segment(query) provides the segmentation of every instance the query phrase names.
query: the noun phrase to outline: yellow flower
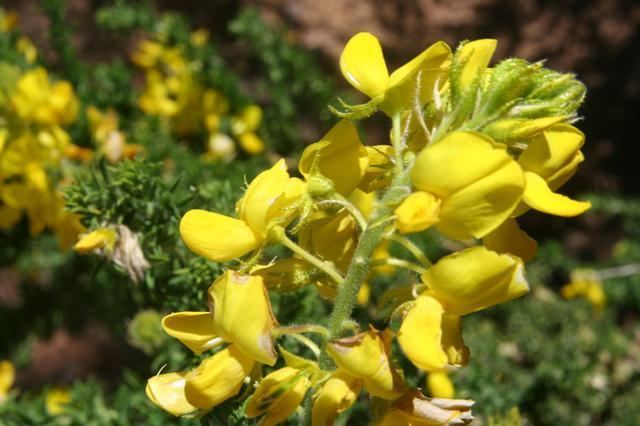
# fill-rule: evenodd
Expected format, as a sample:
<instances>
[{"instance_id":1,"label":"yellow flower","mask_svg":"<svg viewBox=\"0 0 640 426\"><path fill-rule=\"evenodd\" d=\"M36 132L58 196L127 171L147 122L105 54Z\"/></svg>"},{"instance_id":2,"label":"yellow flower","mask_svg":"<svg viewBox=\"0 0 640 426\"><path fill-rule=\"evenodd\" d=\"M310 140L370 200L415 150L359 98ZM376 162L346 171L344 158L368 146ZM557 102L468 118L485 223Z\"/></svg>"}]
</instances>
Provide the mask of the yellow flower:
<instances>
[{"instance_id":1,"label":"yellow flower","mask_svg":"<svg viewBox=\"0 0 640 426\"><path fill-rule=\"evenodd\" d=\"M33 64L37 58L38 53L36 48L32 41L28 38L24 36L20 36L16 42L16 47L17 51L21 53L25 59L29 64Z\"/></svg>"},{"instance_id":2,"label":"yellow flower","mask_svg":"<svg viewBox=\"0 0 640 426\"><path fill-rule=\"evenodd\" d=\"M168 314L162 320L162 327L167 334L177 339L184 344L195 353L200 354L205 351L214 347L222 342L214 326L214 320L213 315L209 312L196 312L187 311Z\"/></svg>"},{"instance_id":3,"label":"yellow flower","mask_svg":"<svg viewBox=\"0 0 640 426\"><path fill-rule=\"evenodd\" d=\"M364 175L369 164L369 154L361 142L356 128L351 121L344 119L336 124L321 140L308 146L303 152L300 158L299 165L300 172L308 181L313 178L314 164L321 175L331 180L336 191L344 195L349 195L357 187Z\"/></svg>"},{"instance_id":4,"label":"yellow flower","mask_svg":"<svg viewBox=\"0 0 640 426\"><path fill-rule=\"evenodd\" d=\"M469 351L462 340L460 316L447 315L438 300L423 293L418 297L413 306L409 309L404 318L398 334L398 342L408 359L420 369L427 371L441 371L447 364L462 365L468 361Z\"/></svg>"},{"instance_id":5,"label":"yellow flower","mask_svg":"<svg viewBox=\"0 0 640 426\"><path fill-rule=\"evenodd\" d=\"M428 398L423 395L416 389L404 395L388 410L380 421L375 424L378 426L422 426L431 425L435 426L454 425L461 425L468 424L474 419L471 412L471 408L475 402L471 400Z\"/></svg>"},{"instance_id":6,"label":"yellow flower","mask_svg":"<svg viewBox=\"0 0 640 426\"><path fill-rule=\"evenodd\" d=\"M190 36L190 40L192 44L199 47L203 46L208 42L210 35L209 31L203 28L201 28L191 32Z\"/></svg>"},{"instance_id":7,"label":"yellow flower","mask_svg":"<svg viewBox=\"0 0 640 426\"><path fill-rule=\"evenodd\" d=\"M210 409L237 394L242 386L244 380L250 373L255 363L254 359L244 354L237 346L232 344L228 347L207 358L195 369L185 376L184 392L186 401L192 406L203 409ZM166 400L166 395L161 398L154 394L156 400L161 401Z\"/></svg>"},{"instance_id":8,"label":"yellow flower","mask_svg":"<svg viewBox=\"0 0 640 426\"><path fill-rule=\"evenodd\" d=\"M515 219L511 218L506 220L498 227L483 238L483 242L486 247L491 250L499 253L512 254L521 258L524 262L528 262L534 258L537 251L537 242L521 229Z\"/></svg>"},{"instance_id":9,"label":"yellow flower","mask_svg":"<svg viewBox=\"0 0 640 426\"><path fill-rule=\"evenodd\" d=\"M572 272L570 278L570 282L561 288L561 294L566 299L570 299L578 297L584 297L594 308L599 313L603 311L606 304L606 295L604 291L602 281L596 271L588 269L579 269Z\"/></svg>"},{"instance_id":10,"label":"yellow flower","mask_svg":"<svg viewBox=\"0 0 640 426\"><path fill-rule=\"evenodd\" d=\"M149 379L145 390L148 397L154 404L166 411L175 416L180 416L192 413L199 409L188 402L185 393L186 380L187 372L177 372L157 375Z\"/></svg>"},{"instance_id":11,"label":"yellow flower","mask_svg":"<svg viewBox=\"0 0 640 426\"><path fill-rule=\"evenodd\" d=\"M461 316L522 296L528 292L529 288L523 274L521 259L506 255L500 255L479 245L445 257L429 268L422 278L427 288L417 299L413 305L407 312L398 333L398 341L406 356L418 367L426 371L442 371L447 364L461 365L467 362L469 353L462 340L461 329Z\"/></svg>"},{"instance_id":12,"label":"yellow flower","mask_svg":"<svg viewBox=\"0 0 640 426\"><path fill-rule=\"evenodd\" d=\"M340 370L336 370L324 384L317 394L314 399L312 410L312 426L332 426L337 415L352 406L356 400L361 390L362 384L362 380L355 378Z\"/></svg>"},{"instance_id":13,"label":"yellow flower","mask_svg":"<svg viewBox=\"0 0 640 426\"><path fill-rule=\"evenodd\" d=\"M69 389L65 387L55 387L48 390L46 394L45 400L46 410L50 415L54 416L62 414L65 410L65 406L71 402L71 394Z\"/></svg>"},{"instance_id":14,"label":"yellow flower","mask_svg":"<svg viewBox=\"0 0 640 426\"><path fill-rule=\"evenodd\" d=\"M519 157L518 162L525 171L526 186L523 196L524 205L516 211L516 215L521 214L527 210L527 206L543 212L560 216L575 216L583 213L590 208L591 203L577 201L553 192L565 183L576 171L578 166L584 159L580 149L584 142L584 134L574 127L566 124L557 124L544 131L532 140Z\"/></svg>"},{"instance_id":15,"label":"yellow flower","mask_svg":"<svg viewBox=\"0 0 640 426\"><path fill-rule=\"evenodd\" d=\"M209 290L209 303L213 316L213 327L219 336L226 341L235 343L239 350L257 361L271 366L275 364L277 357L271 336L271 332L277 324L272 312L268 295L262 277L245 275L229 270L216 280Z\"/></svg>"},{"instance_id":16,"label":"yellow flower","mask_svg":"<svg viewBox=\"0 0 640 426\"><path fill-rule=\"evenodd\" d=\"M117 233L114 229L108 228L100 228L83 235L73 248L77 252L83 254L89 253L98 250L105 249L110 252L113 251L117 237Z\"/></svg>"},{"instance_id":17,"label":"yellow flower","mask_svg":"<svg viewBox=\"0 0 640 426\"><path fill-rule=\"evenodd\" d=\"M3 359L0 363L0 405L6 400L10 390L14 383L15 379L15 370L14 366L11 362Z\"/></svg>"},{"instance_id":18,"label":"yellow flower","mask_svg":"<svg viewBox=\"0 0 640 426\"><path fill-rule=\"evenodd\" d=\"M38 67L25 73L17 83L15 91L10 98L11 103L18 117L23 120L45 125L68 124L75 119L78 107L78 102L70 82L62 81L51 84L45 68Z\"/></svg>"},{"instance_id":19,"label":"yellow flower","mask_svg":"<svg viewBox=\"0 0 640 426\"><path fill-rule=\"evenodd\" d=\"M441 204L441 200L430 193L418 191L409 195L395 210L396 222L396 227L399 232L404 233L409 233L418 232L426 229L438 222Z\"/></svg>"},{"instance_id":20,"label":"yellow flower","mask_svg":"<svg viewBox=\"0 0 640 426\"><path fill-rule=\"evenodd\" d=\"M0 8L0 32L10 32L14 30L18 25L20 21L20 18L17 12L13 10L8 10Z\"/></svg>"},{"instance_id":21,"label":"yellow flower","mask_svg":"<svg viewBox=\"0 0 640 426\"><path fill-rule=\"evenodd\" d=\"M264 415L260 422L261 425L268 426L277 424L287 419L301 403L310 385L309 375L306 371L287 366L270 373L263 379L262 379L255 392L248 401L245 412L248 418L253 418Z\"/></svg>"},{"instance_id":22,"label":"yellow flower","mask_svg":"<svg viewBox=\"0 0 640 426\"><path fill-rule=\"evenodd\" d=\"M424 105L432 98L435 85L442 81L448 67L451 55L449 47L444 42L438 42L429 47L418 56L389 75L386 64L379 41L373 34L362 32L352 37L347 43L340 58L340 66L343 76L353 87L362 92L378 103L384 112L391 115L410 108L414 105L416 94L420 105Z\"/></svg>"},{"instance_id":23,"label":"yellow flower","mask_svg":"<svg viewBox=\"0 0 640 426\"><path fill-rule=\"evenodd\" d=\"M446 372L442 371L436 371L428 374L427 379L427 386L429 390L432 397L437 398L453 398L455 394L454 386L449 376Z\"/></svg>"},{"instance_id":24,"label":"yellow flower","mask_svg":"<svg viewBox=\"0 0 640 426\"><path fill-rule=\"evenodd\" d=\"M495 229L511 215L519 203L525 188L525 181L521 167L509 156L505 147L478 133L456 131L423 149L417 157L411 173L414 186L419 190L432 194L441 200L440 219L435 226L444 234L455 239L481 238Z\"/></svg>"},{"instance_id":25,"label":"yellow flower","mask_svg":"<svg viewBox=\"0 0 640 426\"><path fill-rule=\"evenodd\" d=\"M303 192L304 183L298 179L289 177L284 160L280 161L270 169L260 174L252 181L243 197L236 204L238 219L202 210L191 210L184 215L180 223L180 233L187 246L197 254L215 261L227 261L241 256L262 246L266 242L269 230L276 224L285 225L293 218L291 208Z\"/></svg>"},{"instance_id":26,"label":"yellow flower","mask_svg":"<svg viewBox=\"0 0 640 426\"><path fill-rule=\"evenodd\" d=\"M154 67L161 57L165 47L160 43L149 40L142 40L132 54L131 59L133 63L142 68L145 69Z\"/></svg>"},{"instance_id":27,"label":"yellow flower","mask_svg":"<svg viewBox=\"0 0 640 426\"><path fill-rule=\"evenodd\" d=\"M255 133L262 121L262 109L256 105L251 105L246 107L235 117L231 120L231 130L233 135L237 138L242 149L249 154L254 155L258 154L264 150L264 142Z\"/></svg>"},{"instance_id":28,"label":"yellow flower","mask_svg":"<svg viewBox=\"0 0 640 426\"><path fill-rule=\"evenodd\" d=\"M391 364L389 357L391 348L390 349L391 332L387 330L382 332L373 329L351 337L336 340L329 343L326 350L339 368L346 373L356 378L362 379L364 387L371 395L390 400L394 399L401 395L404 384Z\"/></svg>"}]
</instances>

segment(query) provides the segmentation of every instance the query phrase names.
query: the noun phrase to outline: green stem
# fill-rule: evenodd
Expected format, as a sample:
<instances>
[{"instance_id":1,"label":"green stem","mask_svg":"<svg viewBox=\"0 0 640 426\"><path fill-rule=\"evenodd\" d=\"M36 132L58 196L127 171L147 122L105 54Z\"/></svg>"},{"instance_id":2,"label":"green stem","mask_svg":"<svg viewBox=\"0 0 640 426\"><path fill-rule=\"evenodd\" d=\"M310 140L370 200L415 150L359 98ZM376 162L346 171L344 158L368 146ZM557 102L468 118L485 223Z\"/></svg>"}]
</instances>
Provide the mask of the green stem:
<instances>
[{"instance_id":1,"label":"green stem","mask_svg":"<svg viewBox=\"0 0 640 426\"><path fill-rule=\"evenodd\" d=\"M396 242L400 244L405 248L412 253L412 254L423 266L428 267L432 265L432 262L424 254L417 245L407 238L401 235L395 234L391 234L386 236L385 235L385 239Z\"/></svg>"},{"instance_id":2,"label":"green stem","mask_svg":"<svg viewBox=\"0 0 640 426\"><path fill-rule=\"evenodd\" d=\"M330 317L328 327L332 338L342 337L344 323L349 320L356 301L358 292L362 284L366 279L371 266L371 255L382 239L387 221L392 215L395 208L407 194L409 176L405 170L402 160L401 124L400 115L395 115L393 119L393 128L391 134L392 143L395 149L396 167L396 173L388 189L380 202L372 213L368 225L364 230L360 237L349 267L334 301L334 307ZM320 362L324 367L329 368L332 362L324 355Z\"/></svg>"},{"instance_id":3,"label":"green stem","mask_svg":"<svg viewBox=\"0 0 640 426\"><path fill-rule=\"evenodd\" d=\"M410 270L415 272L419 274L424 274L427 270L427 269L408 261L402 259L394 258L388 258L384 259L378 259L372 262L371 267L381 266L385 266L387 265L394 266Z\"/></svg>"},{"instance_id":4,"label":"green stem","mask_svg":"<svg viewBox=\"0 0 640 426\"><path fill-rule=\"evenodd\" d=\"M307 251L291 240L287 237L283 227L274 227L272 230L274 237L274 239L292 251L303 259L315 266L326 274L339 285L343 282L343 278L337 270L332 265L327 262L323 261Z\"/></svg>"}]
</instances>

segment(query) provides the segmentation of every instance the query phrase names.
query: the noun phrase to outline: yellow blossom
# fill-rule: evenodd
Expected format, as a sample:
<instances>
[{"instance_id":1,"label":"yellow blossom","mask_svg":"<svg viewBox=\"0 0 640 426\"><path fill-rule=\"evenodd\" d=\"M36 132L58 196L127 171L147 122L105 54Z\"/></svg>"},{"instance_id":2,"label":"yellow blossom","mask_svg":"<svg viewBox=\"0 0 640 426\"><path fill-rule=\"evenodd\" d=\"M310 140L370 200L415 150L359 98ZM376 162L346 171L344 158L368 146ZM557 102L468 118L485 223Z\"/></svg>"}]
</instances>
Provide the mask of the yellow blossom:
<instances>
[{"instance_id":1,"label":"yellow blossom","mask_svg":"<svg viewBox=\"0 0 640 426\"><path fill-rule=\"evenodd\" d=\"M310 385L309 375L306 371L288 366L286 366L271 373L261 380L256 390L248 401L245 412L248 418L253 418L263 416L260 422L261 425L269 426L277 424L287 419L301 403Z\"/></svg>"},{"instance_id":2,"label":"yellow blossom","mask_svg":"<svg viewBox=\"0 0 640 426\"><path fill-rule=\"evenodd\" d=\"M199 409L188 402L185 393L186 380L187 372L172 373L160 374L149 379L145 390L148 397L154 404L166 411L175 416L180 416L192 413Z\"/></svg>"},{"instance_id":3,"label":"yellow blossom","mask_svg":"<svg viewBox=\"0 0 640 426\"><path fill-rule=\"evenodd\" d=\"M366 332L350 337L336 340L328 344L326 350L338 367L346 373L356 378L362 379L364 387L371 395L390 400L398 397L402 392L404 384L389 360L391 334L389 330L381 332L372 329Z\"/></svg>"},{"instance_id":4,"label":"yellow blossom","mask_svg":"<svg viewBox=\"0 0 640 426\"><path fill-rule=\"evenodd\" d=\"M525 181L522 169L508 154L504 146L495 143L487 137L479 133L456 131L423 149L417 157L411 173L414 186L419 190L432 194L441 200L439 220L435 225L439 231L452 238L458 239L481 238L495 229L510 216L519 203L525 188Z\"/></svg>"},{"instance_id":5,"label":"yellow blossom","mask_svg":"<svg viewBox=\"0 0 640 426\"><path fill-rule=\"evenodd\" d=\"M389 75L386 64L379 41L373 34L362 32L352 37L347 43L340 58L340 68L345 79L355 88L379 103L382 110L389 115L411 108L414 103L415 93L418 88L418 103L423 105L430 100L433 95L435 85L441 80L448 68L451 55L449 47L444 42L438 42L429 47L416 57Z\"/></svg>"},{"instance_id":6,"label":"yellow blossom","mask_svg":"<svg viewBox=\"0 0 640 426\"><path fill-rule=\"evenodd\" d=\"M167 334L179 340L195 353L199 354L213 347L222 342L214 326L214 316L209 312L193 312L188 311L174 313L165 316L162 320L162 327Z\"/></svg>"},{"instance_id":7,"label":"yellow blossom","mask_svg":"<svg viewBox=\"0 0 640 426\"><path fill-rule=\"evenodd\" d=\"M277 358L270 333L278 323L272 313L269 298L261 276L242 275L234 271L229 270L216 280L209 290L209 303L213 316L213 326L218 335L226 341L235 343L239 350L263 364L274 365Z\"/></svg>"},{"instance_id":8,"label":"yellow blossom","mask_svg":"<svg viewBox=\"0 0 640 426\"><path fill-rule=\"evenodd\" d=\"M317 172L332 181L336 191L344 195L348 195L357 187L364 175L369 164L369 157L367 151L361 142L356 128L351 121L344 119L336 124L321 140L308 146L303 152L300 158L299 165L300 172L308 181L313 178L314 163L317 167Z\"/></svg>"},{"instance_id":9,"label":"yellow blossom","mask_svg":"<svg viewBox=\"0 0 640 426\"><path fill-rule=\"evenodd\" d=\"M249 105L242 110L237 116L232 119L231 124L231 130L233 135L237 138L242 149L249 154L254 155L258 154L264 150L264 142L255 133L262 121L262 111L260 107L256 105Z\"/></svg>"},{"instance_id":10,"label":"yellow blossom","mask_svg":"<svg viewBox=\"0 0 640 426\"><path fill-rule=\"evenodd\" d=\"M180 233L187 246L193 251L202 256L215 261L226 261L243 255L262 246L266 241L269 231L274 224L286 225L292 218L290 209L303 192L303 182L296 178L289 178L284 160L280 161L270 169L260 174L252 181L243 197L236 204L238 219L202 210L191 210L184 215L180 223Z\"/></svg>"},{"instance_id":11,"label":"yellow blossom","mask_svg":"<svg viewBox=\"0 0 640 426\"><path fill-rule=\"evenodd\" d=\"M438 222L441 204L441 200L432 194L426 192L418 191L408 196L395 210L396 220L396 227L400 233L411 233L421 231L426 229Z\"/></svg>"},{"instance_id":12,"label":"yellow blossom","mask_svg":"<svg viewBox=\"0 0 640 426\"><path fill-rule=\"evenodd\" d=\"M62 414L65 410L65 406L71 403L71 393L69 389L65 387L55 387L48 390L46 394L45 400L46 410L50 415L55 416Z\"/></svg>"},{"instance_id":13,"label":"yellow blossom","mask_svg":"<svg viewBox=\"0 0 640 426\"><path fill-rule=\"evenodd\" d=\"M254 359L246 355L233 344L206 359L195 369L185 376L186 382L184 388L185 399L191 405L195 407L208 410L230 398L238 393L245 379L251 371L255 363ZM162 401L157 395L156 400Z\"/></svg>"},{"instance_id":14,"label":"yellow blossom","mask_svg":"<svg viewBox=\"0 0 640 426\"><path fill-rule=\"evenodd\" d=\"M453 383L446 372L442 371L437 371L433 372L430 372L427 376L426 384L432 397L437 398L453 398L455 394L455 391Z\"/></svg>"},{"instance_id":15,"label":"yellow blossom","mask_svg":"<svg viewBox=\"0 0 640 426\"><path fill-rule=\"evenodd\" d=\"M561 288L561 294L566 299L570 299L578 297L583 297L592 305L597 312L602 312L606 304L606 295L603 288L603 283L596 271L587 269L579 269L572 272L570 278L570 282Z\"/></svg>"},{"instance_id":16,"label":"yellow blossom","mask_svg":"<svg viewBox=\"0 0 640 426\"><path fill-rule=\"evenodd\" d=\"M544 131L532 140L517 160L525 171L526 185L523 196L523 200L526 206L521 206L515 213L520 214L526 210L528 206L543 212L560 216L575 216L583 213L590 208L591 203L577 201L553 192L565 183L576 171L578 166L584 159L580 149L584 142L584 134L574 127L566 124L557 124Z\"/></svg>"},{"instance_id":17,"label":"yellow blossom","mask_svg":"<svg viewBox=\"0 0 640 426\"><path fill-rule=\"evenodd\" d=\"M75 96L71 83L64 81L50 83L48 75L44 68L39 67L25 73L17 83L15 90L10 99L17 116L21 119L44 125L67 124L74 120L78 109L78 101Z\"/></svg>"},{"instance_id":18,"label":"yellow blossom","mask_svg":"<svg viewBox=\"0 0 640 426\"><path fill-rule=\"evenodd\" d=\"M100 228L83 235L73 248L76 252L84 254L105 248L108 252L113 251L117 237L117 233L114 229L108 228Z\"/></svg>"},{"instance_id":19,"label":"yellow blossom","mask_svg":"<svg viewBox=\"0 0 640 426\"><path fill-rule=\"evenodd\" d=\"M316 395L314 399L312 410L312 426L332 426L337 415L352 406L356 400L361 390L362 384L362 380L349 375L343 371L337 369L323 385Z\"/></svg>"},{"instance_id":20,"label":"yellow blossom","mask_svg":"<svg viewBox=\"0 0 640 426\"><path fill-rule=\"evenodd\" d=\"M10 390L14 383L15 379L15 370L14 366L11 362L3 359L0 363L0 405L6 400Z\"/></svg>"}]
</instances>

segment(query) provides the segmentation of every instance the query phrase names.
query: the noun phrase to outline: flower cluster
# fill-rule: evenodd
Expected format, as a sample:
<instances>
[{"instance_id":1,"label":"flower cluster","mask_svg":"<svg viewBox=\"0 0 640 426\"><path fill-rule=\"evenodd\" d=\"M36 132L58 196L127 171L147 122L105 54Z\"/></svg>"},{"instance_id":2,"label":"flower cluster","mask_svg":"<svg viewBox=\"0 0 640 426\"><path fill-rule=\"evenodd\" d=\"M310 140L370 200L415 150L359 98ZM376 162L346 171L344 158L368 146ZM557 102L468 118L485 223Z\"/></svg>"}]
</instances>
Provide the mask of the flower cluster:
<instances>
[{"instance_id":1,"label":"flower cluster","mask_svg":"<svg viewBox=\"0 0 640 426\"><path fill-rule=\"evenodd\" d=\"M155 35L157 40L147 39L141 41L132 55L132 62L145 72L144 88L138 100L139 107L147 114L158 116L168 120L173 132L179 136L198 136L206 133L205 158L213 160L221 159L228 161L234 158L237 153L236 143L247 155L260 154L264 149L264 142L257 134L262 118L262 111L258 105L249 105L232 112L229 100L220 91L208 86L197 77L202 68L202 62L190 58L185 52L185 46L168 42L161 31ZM197 30L191 34L190 44L187 48L197 48L206 45L209 36L207 30Z\"/></svg>"},{"instance_id":2,"label":"flower cluster","mask_svg":"<svg viewBox=\"0 0 640 426\"><path fill-rule=\"evenodd\" d=\"M572 125L585 88L572 77L512 58L489 68L496 40L480 40L464 43L454 52L440 41L389 75L378 39L368 33L359 33L347 43L339 62L347 82L371 99L366 103L333 110L343 118L321 140L306 147L298 162L299 178L290 173L284 160L256 176L237 203L235 218L206 210L188 210L180 224L181 237L192 251L215 262L235 261L208 291L209 311L171 313L162 320L163 329L197 354L215 351L191 371L160 374L149 379L146 392L153 402L174 415L202 414L238 394L246 384L245 415L268 425L283 422L298 409L312 425L331 425L337 415L368 394L378 424L465 424L471 421L473 401L428 397L407 382L399 360L403 357L429 375L428 386L441 396L452 397L453 391L446 372L469 362L470 352L462 338L462 317L524 295L529 291L523 263L535 255L536 244L518 225L515 219L531 209L561 216L576 216L589 208L589 204L560 195L555 191L574 174L583 157L580 151L585 136ZM269 292L290 292L312 285L334 308L326 323L279 325L272 312ZM362 294L373 272L390 275L393 286L380 290L378 303L366 309L378 323L389 324L382 330L350 318L356 302L368 302ZM364 146L354 123L380 110L391 119L390 144ZM407 234L422 233L429 228L460 249L433 262ZM265 263L275 245L284 246L290 254ZM307 349L299 355L286 348L286 336ZM404 249L408 258L392 257L387 249L391 243Z\"/></svg>"},{"instance_id":3,"label":"flower cluster","mask_svg":"<svg viewBox=\"0 0 640 426\"><path fill-rule=\"evenodd\" d=\"M0 71L3 82L0 91L0 230L13 228L25 214L29 220L29 229L32 235L38 235L48 227L58 235L61 246L65 248L74 243L79 232L84 229L76 215L64 211L64 202L60 188L70 181L70 160L84 150L72 144L64 128L75 120L78 108L78 102L71 84L66 81L53 81L44 68L32 65L38 55L36 49L27 38L10 33L7 38L16 38L16 49L23 54L27 69L23 71L16 65L6 62L0 63ZM13 31L16 25L7 23L9 13L3 12L3 31Z\"/></svg>"}]
</instances>

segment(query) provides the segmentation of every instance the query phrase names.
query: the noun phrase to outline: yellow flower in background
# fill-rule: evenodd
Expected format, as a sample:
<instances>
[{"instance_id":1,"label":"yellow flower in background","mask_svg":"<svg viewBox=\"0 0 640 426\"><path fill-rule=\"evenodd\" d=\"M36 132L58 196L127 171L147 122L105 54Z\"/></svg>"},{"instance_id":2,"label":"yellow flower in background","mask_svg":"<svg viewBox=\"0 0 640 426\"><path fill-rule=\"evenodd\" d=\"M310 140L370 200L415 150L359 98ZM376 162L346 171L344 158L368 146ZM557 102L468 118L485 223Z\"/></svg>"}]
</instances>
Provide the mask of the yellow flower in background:
<instances>
[{"instance_id":1,"label":"yellow flower in background","mask_svg":"<svg viewBox=\"0 0 640 426\"><path fill-rule=\"evenodd\" d=\"M365 388L371 395L390 400L394 399L401 395L405 385L393 367L389 358L391 349L390 345L392 336L390 329L381 332L372 329L357 335L333 341L328 344L326 350L337 365L338 369L349 375L362 380Z\"/></svg>"},{"instance_id":2,"label":"yellow flower in background","mask_svg":"<svg viewBox=\"0 0 640 426\"><path fill-rule=\"evenodd\" d=\"M513 212L520 201L525 188L525 181L522 169L509 155L505 147L495 143L489 138L479 133L458 131L449 134L441 140L428 146L418 154L411 175L414 186L419 190L433 195L441 201L439 217L436 228L448 237L458 239L481 238L500 226Z\"/></svg>"},{"instance_id":3,"label":"yellow flower in background","mask_svg":"<svg viewBox=\"0 0 640 426\"><path fill-rule=\"evenodd\" d=\"M53 387L47 391L45 399L45 404L47 412L52 416L56 416L64 413L67 405L71 403L72 399L70 390L66 387Z\"/></svg>"},{"instance_id":4,"label":"yellow flower in background","mask_svg":"<svg viewBox=\"0 0 640 426\"><path fill-rule=\"evenodd\" d=\"M0 32L10 32L14 30L19 24L20 18L17 12L13 10L3 9L5 8L0 8Z\"/></svg>"},{"instance_id":5,"label":"yellow flower in background","mask_svg":"<svg viewBox=\"0 0 640 426\"><path fill-rule=\"evenodd\" d=\"M104 112L90 105L87 109L87 115L92 136L99 146L99 150L103 153L109 162L114 163L126 158L132 158L142 150L142 146L137 144L130 144L126 142L127 135L119 129L119 122L117 114L114 110L110 109Z\"/></svg>"},{"instance_id":6,"label":"yellow flower in background","mask_svg":"<svg viewBox=\"0 0 640 426\"><path fill-rule=\"evenodd\" d=\"M220 337L226 341L235 343L237 347L247 355L264 364L271 365L275 364L277 357L271 336L271 330L278 324L272 312L267 291L261 276L242 275L234 271L227 271L216 280L209 290L209 303L213 316L213 326ZM251 311L251 315L246 314Z\"/></svg>"},{"instance_id":7,"label":"yellow flower in background","mask_svg":"<svg viewBox=\"0 0 640 426\"><path fill-rule=\"evenodd\" d=\"M585 298L599 314L603 311L607 300L602 281L596 270L586 269L579 269L572 272L570 278L570 282L561 288L561 295L566 299L571 299L579 297Z\"/></svg>"},{"instance_id":8,"label":"yellow flower in background","mask_svg":"<svg viewBox=\"0 0 640 426\"><path fill-rule=\"evenodd\" d=\"M222 261L234 259L260 247L266 243L269 230L276 224L285 225L293 218L291 208L302 194L305 183L298 179L289 177L284 159L280 161L270 169L260 174L252 181L244 195L236 204L238 219L203 210L191 210L184 215L180 223L180 234L187 246L196 253L211 260Z\"/></svg>"},{"instance_id":9,"label":"yellow flower in background","mask_svg":"<svg viewBox=\"0 0 640 426\"><path fill-rule=\"evenodd\" d=\"M6 360L2 360L0 363L0 406L7 399L9 392L13 385L15 381L15 367L10 361Z\"/></svg>"},{"instance_id":10,"label":"yellow flower in background","mask_svg":"<svg viewBox=\"0 0 640 426\"><path fill-rule=\"evenodd\" d=\"M66 81L50 82L47 72L44 68L38 67L25 73L18 81L14 92L10 98L11 104L19 118L26 121L31 121L43 125L68 124L75 119L78 108L78 102L70 83Z\"/></svg>"},{"instance_id":11,"label":"yellow flower in background","mask_svg":"<svg viewBox=\"0 0 640 426\"><path fill-rule=\"evenodd\" d=\"M147 383L145 391L149 399L156 405L175 416L180 416L189 414L198 410L198 408L192 405L187 401L185 393L186 380L187 372L172 373L160 374L149 379Z\"/></svg>"},{"instance_id":12,"label":"yellow flower in background","mask_svg":"<svg viewBox=\"0 0 640 426\"><path fill-rule=\"evenodd\" d=\"M346 410L354 404L357 399L362 387L362 380L352 376L340 370L336 370L322 386L314 398L312 410L312 426L329 426L333 425L335 419L338 414Z\"/></svg>"},{"instance_id":13,"label":"yellow flower in background","mask_svg":"<svg viewBox=\"0 0 640 426\"><path fill-rule=\"evenodd\" d=\"M205 359L200 365L185 376L184 393L186 401L191 405L198 408L208 410L230 398L236 395L255 364L255 360L241 352L236 345L233 344L221 350L214 355ZM166 400L166 396L161 398L154 394L157 401Z\"/></svg>"},{"instance_id":14,"label":"yellow flower in background","mask_svg":"<svg viewBox=\"0 0 640 426\"><path fill-rule=\"evenodd\" d=\"M426 384L431 396L435 398L453 398L455 395L455 389L453 383L445 371L434 371L436 372L431 372L427 375Z\"/></svg>"},{"instance_id":15,"label":"yellow flower in background","mask_svg":"<svg viewBox=\"0 0 640 426\"><path fill-rule=\"evenodd\" d=\"M254 155L261 153L264 149L264 143L260 137L255 134L262 121L262 109L256 105L250 105L241 110L231 121L231 132L238 141L242 149L249 154Z\"/></svg>"},{"instance_id":16,"label":"yellow flower in background","mask_svg":"<svg viewBox=\"0 0 640 426\"><path fill-rule=\"evenodd\" d=\"M526 205L519 208L515 214L520 214L527 210L527 206L543 212L560 216L575 216L583 213L590 208L591 203L576 201L554 192L575 174L578 166L584 159L580 149L584 142L584 134L574 127L566 124L557 124L542 132L529 143L518 159L525 173L526 185L523 196L523 200Z\"/></svg>"},{"instance_id":17,"label":"yellow flower in background","mask_svg":"<svg viewBox=\"0 0 640 426\"><path fill-rule=\"evenodd\" d=\"M73 247L75 251L82 254L86 254L95 251L105 249L110 252L113 251L117 238L117 233L115 229L107 228L99 228L95 230L80 236L80 238Z\"/></svg>"},{"instance_id":18,"label":"yellow flower in background","mask_svg":"<svg viewBox=\"0 0 640 426\"><path fill-rule=\"evenodd\" d=\"M248 400L245 411L247 417L254 418L261 416L260 424L267 426L274 425L284 421L292 414L302 401L310 385L309 373L303 370L287 366L272 372L262 379L253 395Z\"/></svg>"},{"instance_id":19,"label":"yellow flower in background","mask_svg":"<svg viewBox=\"0 0 640 426\"><path fill-rule=\"evenodd\" d=\"M361 142L356 128L350 120L344 119L336 124L321 140L308 146L301 155L299 163L299 171L309 182L313 178L314 164L320 174L332 182L336 191L346 196L352 193L356 188L365 174L369 163L369 154Z\"/></svg>"},{"instance_id":20,"label":"yellow flower in background","mask_svg":"<svg viewBox=\"0 0 640 426\"><path fill-rule=\"evenodd\" d=\"M27 37L21 35L16 42L16 47L17 51L21 53L25 59L29 64L33 64L37 58L38 53L37 49L31 40Z\"/></svg>"},{"instance_id":21,"label":"yellow flower in background","mask_svg":"<svg viewBox=\"0 0 640 426\"><path fill-rule=\"evenodd\" d=\"M438 42L427 48L419 55L395 71L389 74L379 41L374 35L366 32L361 32L352 37L347 43L340 57L340 68L345 79L355 88L379 103L380 107L385 113L392 115L407 109L412 109L417 94L419 106L425 105L432 97L436 83L443 84L450 60L451 54L450 48L444 42Z\"/></svg>"}]
</instances>

